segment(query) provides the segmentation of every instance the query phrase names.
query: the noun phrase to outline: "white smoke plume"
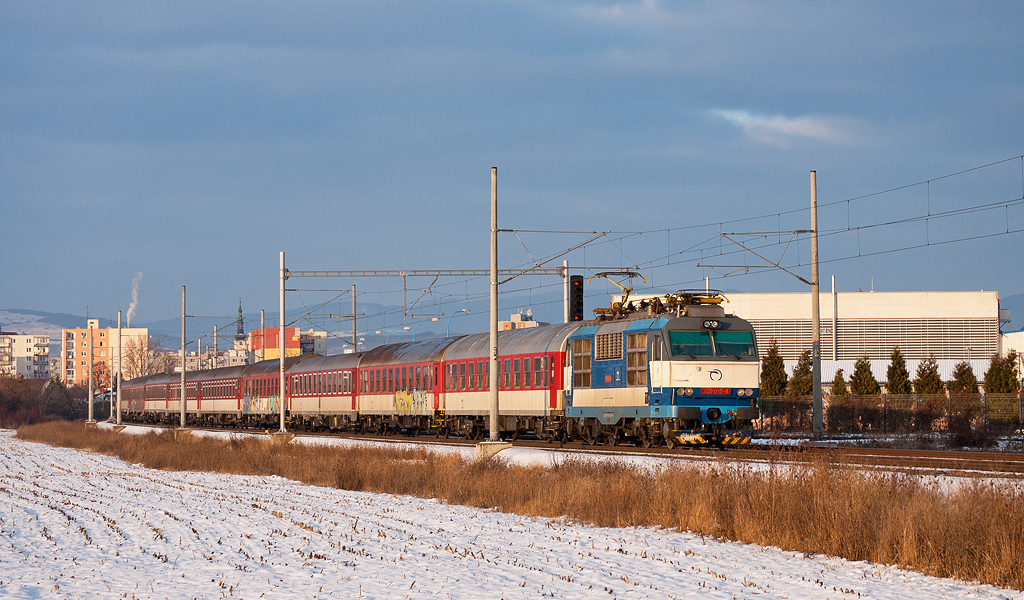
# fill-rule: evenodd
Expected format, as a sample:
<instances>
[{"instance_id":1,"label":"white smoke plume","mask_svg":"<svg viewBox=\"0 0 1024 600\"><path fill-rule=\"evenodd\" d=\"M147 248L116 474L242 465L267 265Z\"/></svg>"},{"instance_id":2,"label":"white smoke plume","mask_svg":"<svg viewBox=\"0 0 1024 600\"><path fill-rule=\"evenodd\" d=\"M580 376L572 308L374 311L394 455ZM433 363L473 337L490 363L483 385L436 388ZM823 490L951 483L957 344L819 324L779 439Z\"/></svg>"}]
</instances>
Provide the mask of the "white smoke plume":
<instances>
[{"instance_id":1,"label":"white smoke plume","mask_svg":"<svg viewBox=\"0 0 1024 600\"><path fill-rule=\"evenodd\" d=\"M131 298L132 298L127 314L127 327L130 327L131 321L137 307L138 301L138 286L143 276L143 272L138 272L133 279L132 284Z\"/></svg>"}]
</instances>

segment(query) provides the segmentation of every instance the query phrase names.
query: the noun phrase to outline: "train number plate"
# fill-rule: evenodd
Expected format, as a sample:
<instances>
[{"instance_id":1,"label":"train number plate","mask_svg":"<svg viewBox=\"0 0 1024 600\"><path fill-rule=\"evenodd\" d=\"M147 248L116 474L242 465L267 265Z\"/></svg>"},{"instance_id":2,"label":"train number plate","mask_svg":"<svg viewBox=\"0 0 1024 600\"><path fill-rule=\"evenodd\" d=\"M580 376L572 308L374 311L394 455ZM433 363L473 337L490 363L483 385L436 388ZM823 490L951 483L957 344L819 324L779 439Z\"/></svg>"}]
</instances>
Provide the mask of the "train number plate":
<instances>
[{"instance_id":1,"label":"train number plate","mask_svg":"<svg viewBox=\"0 0 1024 600\"><path fill-rule=\"evenodd\" d=\"M731 395L731 388L701 388L700 392L703 395Z\"/></svg>"}]
</instances>

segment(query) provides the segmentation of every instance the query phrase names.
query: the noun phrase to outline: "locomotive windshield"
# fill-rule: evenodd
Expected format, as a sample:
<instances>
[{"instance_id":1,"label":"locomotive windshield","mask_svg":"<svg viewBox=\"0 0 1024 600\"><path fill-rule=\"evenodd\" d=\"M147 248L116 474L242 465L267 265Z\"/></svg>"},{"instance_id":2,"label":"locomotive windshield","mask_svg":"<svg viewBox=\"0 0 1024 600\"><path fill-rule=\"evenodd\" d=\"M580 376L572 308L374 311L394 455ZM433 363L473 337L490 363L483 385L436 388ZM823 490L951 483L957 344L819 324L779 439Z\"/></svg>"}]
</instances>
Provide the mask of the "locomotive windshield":
<instances>
[{"instance_id":1,"label":"locomotive windshield","mask_svg":"<svg viewBox=\"0 0 1024 600\"><path fill-rule=\"evenodd\" d=\"M675 356L684 356L690 358L713 356L713 350L710 333L707 331L669 331L669 340L671 348L671 353Z\"/></svg>"},{"instance_id":2,"label":"locomotive windshield","mask_svg":"<svg viewBox=\"0 0 1024 600\"><path fill-rule=\"evenodd\" d=\"M718 331L713 333L709 331L669 331L669 342L672 355L691 359L712 356L737 358L752 357L756 355L752 331Z\"/></svg>"},{"instance_id":3,"label":"locomotive windshield","mask_svg":"<svg viewBox=\"0 0 1024 600\"><path fill-rule=\"evenodd\" d=\"M714 339L717 356L729 356L738 358L743 357L751 357L755 356L755 349L752 332L748 331L719 331L714 333Z\"/></svg>"}]
</instances>

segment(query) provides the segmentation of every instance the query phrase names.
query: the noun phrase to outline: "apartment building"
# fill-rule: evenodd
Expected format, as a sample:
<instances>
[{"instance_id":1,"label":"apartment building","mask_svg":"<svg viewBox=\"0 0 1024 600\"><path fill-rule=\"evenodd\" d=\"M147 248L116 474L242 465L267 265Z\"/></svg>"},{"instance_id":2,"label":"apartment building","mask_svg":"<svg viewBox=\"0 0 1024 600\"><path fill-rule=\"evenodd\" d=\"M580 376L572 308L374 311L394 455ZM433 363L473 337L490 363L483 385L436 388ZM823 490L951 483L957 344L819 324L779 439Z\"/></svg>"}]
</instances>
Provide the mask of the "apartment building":
<instances>
[{"instance_id":1,"label":"apartment building","mask_svg":"<svg viewBox=\"0 0 1024 600\"><path fill-rule=\"evenodd\" d=\"M149 336L147 328L123 328L119 331L117 327L99 328L99 319L88 319L86 327L62 330L62 351L61 378L68 385L88 385L89 377L89 357L91 351L94 377L94 386L97 390L110 388L110 378L117 375L119 365L124 377L131 376L132 364L148 359L148 349Z\"/></svg>"},{"instance_id":2,"label":"apartment building","mask_svg":"<svg viewBox=\"0 0 1024 600\"><path fill-rule=\"evenodd\" d=\"M21 334L0 331L0 377L6 377L32 379L49 379L51 375L49 349L49 335L29 334Z\"/></svg>"}]
</instances>

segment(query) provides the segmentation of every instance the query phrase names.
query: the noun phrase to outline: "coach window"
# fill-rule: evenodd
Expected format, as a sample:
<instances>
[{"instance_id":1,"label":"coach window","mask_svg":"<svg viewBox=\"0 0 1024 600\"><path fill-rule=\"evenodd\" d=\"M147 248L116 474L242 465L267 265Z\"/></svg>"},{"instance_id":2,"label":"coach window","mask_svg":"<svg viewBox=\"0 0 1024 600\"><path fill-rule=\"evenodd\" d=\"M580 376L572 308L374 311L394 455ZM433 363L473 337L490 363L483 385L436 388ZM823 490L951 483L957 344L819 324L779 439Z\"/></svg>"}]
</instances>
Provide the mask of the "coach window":
<instances>
[{"instance_id":1,"label":"coach window","mask_svg":"<svg viewBox=\"0 0 1024 600\"><path fill-rule=\"evenodd\" d=\"M477 382L475 368L477 363L470 361L467 368L467 389L474 390L472 389L477 389Z\"/></svg>"},{"instance_id":2,"label":"coach window","mask_svg":"<svg viewBox=\"0 0 1024 600\"><path fill-rule=\"evenodd\" d=\"M535 357L533 360L533 369L534 387L539 388L544 387L543 378L544 369L543 368L543 362L541 357Z\"/></svg>"},{"instance_id":3,"label":"coach window","mask_svg":"<svg viewBox=\"0 0 1024 600\"><path fill-rule=\"evenodd\" d=\"M459 369L459 390L466 390L466 362L460 362L458 367Z\"/></svg>"},{"instance_id":4,"label":"coach window","mask_svg":"<svg viewBox=\"0 0 1024 600\"><path fill-rule=\"evenodd\" d=\"M531 373L531 365L532 363L530 357L525 357L523 360L523 387L527 389L531 387L532 376Z\"/></svg>"}]
</instances>

